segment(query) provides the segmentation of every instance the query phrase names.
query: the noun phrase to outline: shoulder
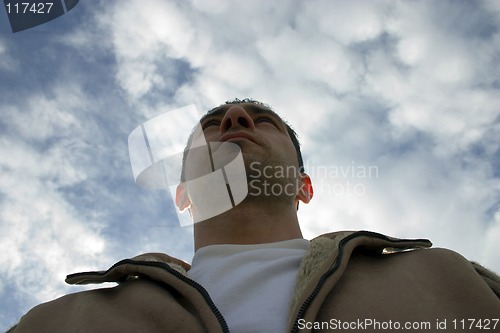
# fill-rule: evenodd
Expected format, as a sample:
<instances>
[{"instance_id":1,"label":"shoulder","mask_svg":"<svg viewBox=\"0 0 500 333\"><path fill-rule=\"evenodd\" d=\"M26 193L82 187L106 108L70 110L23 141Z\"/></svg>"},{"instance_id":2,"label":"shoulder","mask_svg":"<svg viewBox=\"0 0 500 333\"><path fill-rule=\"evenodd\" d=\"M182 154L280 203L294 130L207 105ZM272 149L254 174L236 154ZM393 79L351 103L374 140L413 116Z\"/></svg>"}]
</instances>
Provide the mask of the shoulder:
<instances>
[{"instance_id":1,"label":"shoulder","mask_svg":"<svg viewBox=\"0 0 500 333\"><path fill-rule=\"evenodd\" d=\"M488 286L488 287L497 297L500 297L500 277L494 272L486 268L475 262L470 261L458 253L448 249L438 248L420 252L419 254L424 263L436 270L439 270L445 276L463 283L474 285Z\"/></svg>"},{"instance_id":2,"label":"shoulder","mask_svg":"<svg viewBox=\"0 0 500 333\"><path fill-rule=\"evenodd\" d=\"M410 251L406 253L407 259L411 260L412 263L417 265L417 267L424 269L438 269L443 272L453 273L459 271L462 273L465 271L474 272L474 269L469 261L460 254L452 250L443 248L432 248L430 249L421 249L414 251Z\"/></svg>"},{"instance_id":3,"label":"shoulder","mask_svg":"<svg viewBox=\"0 0 500 333\"><path fill-rule=\"evenodd\" d=\"M164 286L145 278L137 278L128 280L114 287L93 289L66 295L52 301L36 306L23 316L14 332L73 332L77 328L89 331L98 331L104 327L111 327L118 332L146 331L153 332L160 327L169 327L173 317L190 320L194 319L182 307L178 302L176 294ZM166 317L165 313L173 314L174 316Z\"/></svg>"},{"instance_id":4,"label":"shoulder","mask_svg":"<svg viewBox=\"0 0 500 333\"><path fill-rule=\"evenodd\" d=\"M388 254L373 255L362 252L355 253L350 260L345 276L352 280L364 279L364 283L372 288L379 284L383 284L388 287L403 290L410 286L417 290L425 291L451 299L474 299L482 297L493 300L497 298L490 285L477 271L471 262L455 251L441 248L420 249ZM491 272L492 276L496 275Z\"/></svg>"},{"instance_id":5,"label":"shoulder","mask_svg":"<svg viewBox=\"0 0 500 333\"><path fill-rule=\"evenodd\" d=\"M416 315L422 318L433 318L438 314L444 318L454 318L472 316L499 314L500 308L500 302L488 285L476 271L471 263L461 255L449 249L434 248L436 249L419 249L387 254L376 254L364 251L356 251L350 259L345 272L327 300L330 309L345 309L337 313L344 315L349 312L356 313L361 305L364 312L379 318L404 318ZM390 300L392 310L388 313L384 305L385 300Z\"/></svg>"},{"instance_id":6,"label":"shoulder","mask_svg":"<svg viewBox=\"0 0 500 333\"><path fill-rule=\"evenodd\" d=\"M430 249L420 249L385 255L382 255L382 260L395 267L395 269L403 269L411 274L417 274L423 278L427 277L432 278L439 276L439 279L453 278L457 281L464 279L476 279L480 278L473 266L470 262L460 254L452 250L441 248L432 248Z\"/></svg>"},{"instance_id":7,"label":"shoulder","mask_svg":"<svg viewBox=\"0 0 500 333\"><path fill-rule=\"evenodd\" d=\"M460 254L452 250L443 248L433 248L429 249L421 249L402 253L406 256L399 258L402 260L409 261L408 264L412 265L417 269L423 272L439 272L441 276L452 276L455 278L464 277L468 277L476 279L481 278L481 275L490 275L490 279L498 278L495 273L477 264L471 262Z\"/></svg>"},{"instance_id":8,"label":"shoulder","mask_svg":"<svg viewBox=\"0 0 500 333\"><path fill-rule=\"evenodd\" d=\"M417 285L429 290L442 297L446 297L451 300L475 303L481 303L482 299L486 300L488 299L500 305L492 284L484 278L487 271L491 281L498 283L498 276L494 273L485 269L481 275L479 271L470 261L460 254L450 249L438 248L421 249L382 256L383 265L389 272L404 277L404 281Z\"/></svg>"}]
</instances>

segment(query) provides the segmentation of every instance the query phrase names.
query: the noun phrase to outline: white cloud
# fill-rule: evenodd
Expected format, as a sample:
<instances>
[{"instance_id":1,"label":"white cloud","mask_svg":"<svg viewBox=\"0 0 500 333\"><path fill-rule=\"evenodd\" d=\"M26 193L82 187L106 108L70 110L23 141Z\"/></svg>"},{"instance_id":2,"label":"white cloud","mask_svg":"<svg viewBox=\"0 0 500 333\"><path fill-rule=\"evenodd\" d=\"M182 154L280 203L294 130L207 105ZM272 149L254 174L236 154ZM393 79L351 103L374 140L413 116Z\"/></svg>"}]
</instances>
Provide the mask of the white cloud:
<instances>
[{"instance_id":1,"label":"white cloud","mask_svg":"<svg viewBox=\"0 0 500 333\"><path fill-rule=\"evenodd\" d=\"M123 180L129 172L125 143L129 132L141 123L161 113L191 104L205 110L235 97L253 97L270 104L291 123L300 135L306 160L317 166L378 166L378 177L313 178L318 193L309 205L301 205L299 216L306 237L340 229L368 229L402 237L428 237L439 246L449 247L500 272L500 263L495 250L499 232L499 183L498 174L499 128L498 66L500 11L496 0L473 5L448 1L432 4L424 2L321 1L293 2L277 5L267 1L238 2L216 1L167 2L153 1L104 1L79 28L61 36L59 47L90 60L74 77L69 69L60 74L62 81L35 88L16 102L5 102L2 111L0 145L1 230L2 270L3 293L9 283L14 283L19 297L29 291L45 299L68 290L58 283L64 275L79 269L104 268L112 263L106 257L120 258L140 252L164 250L188 260L192 253L189 232L173 228L165 236L155 228L164 228L156 206L166 206L153 197L139 198L145 207L139 217L118 211L135 195L146 196L141 192L123 191ZM63 188L79 190L104 200L82 204L64 192ZM348 183L361 185L365 191L362 195L332 192L333 186ZM15 39L1 39L0 54L24 64L29 63L10 54ZM39 58L58 69L60 64L43 51ZM117 244L133 236L129 249L120 249ZM18 282L11 282L19 275L27 276ZM4 92L14 89L3 83Z\"/></svg>"},{"instance_id":2,"label":"white cloud","mask_svg":"<svg viewBox=\"0 0 500 333\"><path fill-rule=\"evenodd\" d=\"M338 42L345 45L367 41L378 37L384 31L384 17L389 7L390 2L386 1L371 2L363 1L337 1L333 3L330 1L303 2L303 10L297 19L301 28L307 31L310 37L314 32L331 37Z\"/></svg>"},{"instance_id":3,"label":"white cloud","mask_svg":"<svg viewBox=\"0 0 500 333\"><path fill-rule=\"evenodd\" d=\"M9 53L9 51L8 46L4 39L0 38L0 69L8 71L12 71L13 69L17 67L17 63L13 60Z\"/></svg>"},{"instance_id":4,"label":"white cloud","mask_svg":"<svg viewBox=\"0 0 500 333\"><path fill-rule=\"evenodd\" d=\"M120 3L106 10L106 20L101 20L102 28L110 30L110 36L118 66L116 75L119 84L134 100L151 91L152 87L159 88L164 87L169 76L159 70L164 66L176 66L172 59L179 59L189 56L189 49L192 44L192 29L190 21L182 14L174 3L159 1L150 1L147 6L141 2L131 1L124 5ZM199 54L197 51L190 54Z\"/></svg>"},{"instance_id":5,"label":"white cloud","mask_svg":"<svg viewBox=\"0 0 500 333\"><path fill-rule=\"evenodd\" d=\"M408 152L404 157L399 153L387 154L384 166L387 177L369 182L377 194L368 194L359 201L335 198L342 203L334 212L347 221L359 220L356 225L408 234L405 230L432 232L436 219L450 220L476 235L482 234L485 204L465 215L461 207L473 207L486 198L489 205L497 199L495 189L484 185L491 177L487 161L473 160L482 167L472 174L461 165L474 145L487 143L487 150L491 155L498 146L492 138L492 129L498 116L498 101L494 90L476 88L478 84L491 84L494 79L495 51L497 47L488 36L481 36L477 21L482 13L479 8L466 22L468 26L456 29L468 11L448 2L435 8L424 3L352 2L333 5L328 2L309 2L300 6L300 14L287 7L282 8L289 16L271 16L273 6L262 4L244 4L245 20L235 15L226 15L235 9L230 3L218 2L212 9L194 1L194 10L184 6L156 8L161 15L150 15L149 8L120 6L117 11L114 29L115 36L142 36L135 53L121 46L131 43L115 43L117 58L140 59L146 67L138 69L134 75L148 75L147 64L163 62L166 57L181 57L197 69L191 81L180 87L175 96L189 104L194 98L202 105L216 104L235 96L253 96L270 103L297 128L311 157L318 158L319 163L349 162L353 156L371 161L384 152L380 144L398 145L399 140L416 140L419 134L427 139L420 150ZM306 230L319 230L320 216L329 216L318 208L309 211L317 226L305 223ZM135 17L149 19L137 22L134 31L122 25L133 10ZM166 22L171 14L175 16L168 28L148 24L163 16ZM318 132L334 128L336 141L331 142L331 136ZM431 186L422 186L418 178L437 184L437 191ZM118 66L125 73L134 67L124 62ZM151 87L162 84L150 78L138 82L147 81ZM445 213L439 210L451 204L453 208ZM449 14L446 20L439 19L444 12ZM443 229L437 229L432 233L441 235ZM319 144L322 154L314 154ZM361 213L359 207L372 207ZM478 235L468 245L480 240ZM420 207L425 207L426 214L420 212ZM378 109L369 114L370 107ZM472 180L465 182L465 174Z\"/></svg>"},{"instance_id":6,"label":"white cloud","mask_svg":"<svg viewBox=\"0 0 500 333\"><path fill-rule=\"evenodd\" d=\"M44 94L36 94L29 97L26 103L22 103L18 106L12 106L5 110L5 115L3 121L13 128L14 131L25 139L41 141L57 136L64 136L78 129L78 123L76 118L70 111L76 108L84 100L82 94L68 87L59 86L54 89L53 99Z\"/></svg>"},{"instance_id":7,"label":"white cloud","mask_svg":"<svg viewBox=\"0 0 500 333\"><path fill-rule=\"evenodd\" d=\"M6 280L14 282L20 298L29 295L39 301L46 301L59 295L64 288L63 281L64 276L75 268L75 258L79 259L78 266L89 268L97 261L104 260L105 241L100 235L99 221L88 221L85 216L80 216L58 191L56 187L62 183L68 183L68 178L60 182L54 181L56 170L64 170L64 166L57 165L58 159L42 154L21 143L2 138L0 142L0 151L2 156L10 156L10 161L2 160L1 167L0 186L4 194L0 208L1 250L3 254L0 260L1 274Z\"/></svg>"},{"instance_id":8,"label":"white cloud","mask_svg":"<svg viewBox=\"0 0 500 333\"><path fill-rule=\"evenodd\" d=\"M322 35L306 35L286 27L279 35L267 38L264 36L257 44L260 52L266 61L266 67L270 68L273 79L279 82L310 84L319 85L323 84L335 92L344 93L349 92L357 88L356 84L362 71L359 57L326 36Z\"/></svg>"}]
</instances>

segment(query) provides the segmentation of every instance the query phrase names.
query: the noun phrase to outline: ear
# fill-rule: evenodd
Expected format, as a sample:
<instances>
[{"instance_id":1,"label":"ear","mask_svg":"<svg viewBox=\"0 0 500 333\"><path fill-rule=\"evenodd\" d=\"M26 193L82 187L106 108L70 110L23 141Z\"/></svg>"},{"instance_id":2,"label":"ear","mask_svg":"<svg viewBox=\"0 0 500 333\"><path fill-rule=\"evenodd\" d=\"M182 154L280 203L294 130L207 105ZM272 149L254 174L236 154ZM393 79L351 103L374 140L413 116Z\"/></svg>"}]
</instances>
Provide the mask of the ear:
<instances>
[{"instance_id":1,"label":"ear","mask_svg":"<svg viewBox=\"0 0 500 333\"><path fill-rule=\"evenodd\" d=\"M191 206L191 202L188 195L187 190L184 183L181 183L177 186L176 191L176 197L175 201L178 208L180 212L184 212L183 211Z\"/></svg>"},{"instance_id":2,"label":"ear","mask_svg":"<svg viewBox=\"0 0 500 333\"><path fill-rule=\"evenodd\" d=\"M300 188L297 195L297 199L305 203L309 203L312 198L314 193L311 178L305 173L301 173L300 178Z\"/></svg>"}]
</instances>

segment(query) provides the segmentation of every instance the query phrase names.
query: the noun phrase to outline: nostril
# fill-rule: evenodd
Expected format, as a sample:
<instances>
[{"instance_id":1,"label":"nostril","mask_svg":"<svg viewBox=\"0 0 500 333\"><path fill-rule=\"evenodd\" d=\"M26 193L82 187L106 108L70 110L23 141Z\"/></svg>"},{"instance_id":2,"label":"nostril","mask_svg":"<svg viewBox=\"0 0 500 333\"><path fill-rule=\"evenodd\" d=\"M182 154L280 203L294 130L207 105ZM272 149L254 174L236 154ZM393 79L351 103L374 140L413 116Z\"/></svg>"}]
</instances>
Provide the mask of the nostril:
<instances>
[{"instance_id":1,"label":"nostril","mask_svg":"<svg viewBox=\"0 0 500 333\"><path fill-rule=\"evenodd\" d=\"M238 122L241 126L245 127L249 127L248 120L244 117L240 117L238 118Z\"/></svg>"},{"instance_id":2,"label":"nostril","mask_svg":"<svg viewBox=\"0 0 500 333\"><path fill-rule=\"evenodd\" d=\"M253 121L244 108L238 105L236 105L229 108L226 112L222 120L220 127L220 132L225 132L229 131L232 127L240 127L248 129L253 129L254 127Z\"/></svg>"}]
</instances>

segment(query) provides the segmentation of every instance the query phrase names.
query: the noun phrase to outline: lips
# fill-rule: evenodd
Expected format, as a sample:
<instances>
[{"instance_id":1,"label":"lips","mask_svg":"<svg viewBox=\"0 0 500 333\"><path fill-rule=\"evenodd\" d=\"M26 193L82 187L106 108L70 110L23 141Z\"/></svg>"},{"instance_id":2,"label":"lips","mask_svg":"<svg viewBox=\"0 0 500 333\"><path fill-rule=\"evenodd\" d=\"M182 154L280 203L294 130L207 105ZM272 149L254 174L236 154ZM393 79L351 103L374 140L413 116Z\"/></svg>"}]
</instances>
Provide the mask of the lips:
<instances>
[{"instance_id":1,"label":"lips","mask_svg":"<svg viewBox=\"0 0 500 333\"><path fill-rule=\"evenodd\" d=\"M251 141L255 143L255 140L253 136L245 132L237 132L233 133L227 133L221 137L220 141L224 141L223 142L231 140L241 139L245 139Z\"/></svg>"}]
</instances>

